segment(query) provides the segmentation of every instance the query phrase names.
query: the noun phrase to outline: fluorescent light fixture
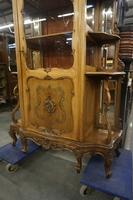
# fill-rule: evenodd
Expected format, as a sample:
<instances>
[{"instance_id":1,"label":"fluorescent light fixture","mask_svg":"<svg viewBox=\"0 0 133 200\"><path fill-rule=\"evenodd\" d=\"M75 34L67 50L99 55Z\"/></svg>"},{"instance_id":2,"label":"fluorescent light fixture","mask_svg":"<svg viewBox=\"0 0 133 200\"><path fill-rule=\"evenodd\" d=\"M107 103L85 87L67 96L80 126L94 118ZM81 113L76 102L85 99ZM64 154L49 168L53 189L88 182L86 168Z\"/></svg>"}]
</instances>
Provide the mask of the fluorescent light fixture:
<instances>
[{"instance_id":1,"label":"fluorescent light fixture","mask_svg":"<svg viewBox=\"0 0 133 200\"><path fill-rule=\"evenodd\" d=\"M106 12L104 8L103 13L103 15L108 15L112 16L112 11L110 7Z\"/></svg>"},{"instance_id":2,"label":"fluorescent light fixture","mask_svg":"<svg viewBox=\"0 0 133 200\"><path fill-rule=\"evenodd\" d=\"M70 13L68 13L62 14L57 16L58 18L71 16L74 15L74 12ZM92 5L88 5L86 6L87 10L88 8L92 8L94 6Z\"/></svg>"},{"instance_id":3,"label":"fluorescent light fixture","mask_svg":"<svg viewBox=\"0 0 133 200\"><path fill-rule=\"evenodd\" d=\"M39 22L46 21L46 18L41 18L43 19L30 20L32 19L26 19L24 22L25 25Z\"/></svg>"},{"instance_id":4,"label":"fluorescent light fixture","mask_svg":"<svg viewBox=\"0 0 133 200\"><path fill-rule=\"evenodd\" d=\"M93 7L93 5L87 5L86 8L88 9Z\"/></svg>"},{"instance_id":5,"label":"fluorescent light fixture","mask_svg":"<svg viewBox=\"0 0 133 200\"><path fill-rule=\"evenodd\" d=\"M11 24L0 26L0 30L13 27L14 26L11 22Z\"/></svg>"},{"instance_id":6,"label":"fluorescent light fixture","mask_svg":"<svg viewBox=\"0 0 133 200\"><path fill-rule=\"evenodd\" d=\"M68 38L65 40L69 41L72 41L72 38Z\"/></svg>"},{"instance_id":7,"label":"fluorescent light fixture","mask_svg":"<svg viewBox=\"0 0 133 200\"><path fill-rule=\"evenodd\" d=\"M73 13L68 13L56 16L58 17L58 18L71 16L75 14L72 12Z\"/></svg>"},{"instance_id":8,"label":"fluorescent light fixture","mask_svg":"<svg viewBox=\"0 0 133 200\"><path fill-rule=\"evenodd\" d=\"M46 18L42 18L42 19L33 20L29 19L26 19L24 22L25 25L34 23L39 22L46 21ZM8 28L14 27L14 25L12 22L11 24L7 24L7 25L0 26L0 30Z\"/></svg>"},{"instance_id":9,"label":"fluorescent light fixture","mask_svg":"<svg viewBox=\"0 0 133 200\"><path fill-rule=\"evenodd\" d=\"M88 20L93 19L93 16L86 16L87 21Z\"/></svg>"},{"instance_id":10,"label":"fluorescent light fixture","mask_svg":"<svg viewBox=\"0 0 133 200\"><path fill-rule=\"evenodd\" d=\"M8 46L11 50L11 48L16 48L16 44L14 42L13 44L9 44Z\"/></svg>"}]
</instances>

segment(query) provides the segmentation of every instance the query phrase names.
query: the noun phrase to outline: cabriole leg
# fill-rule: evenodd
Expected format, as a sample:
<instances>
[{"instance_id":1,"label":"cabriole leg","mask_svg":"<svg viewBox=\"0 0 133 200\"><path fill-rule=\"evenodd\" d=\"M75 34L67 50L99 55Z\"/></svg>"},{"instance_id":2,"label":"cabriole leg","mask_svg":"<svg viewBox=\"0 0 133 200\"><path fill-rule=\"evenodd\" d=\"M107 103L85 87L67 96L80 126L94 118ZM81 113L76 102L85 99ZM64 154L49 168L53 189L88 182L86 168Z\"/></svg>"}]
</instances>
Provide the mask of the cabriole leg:
<instances>
[{"instance_id":1,"label":"cabriole leg","mask_svg":"<svg viewBox=\"0 0 133 200\"><path fill-rule=\"evenodd\" d=\"M17 135L17 131L14 125L11 125L10 127L9 134L13 141L12 144L14 146L16 146L17 138L16 133Z\"/></svg>"}]
</instances>

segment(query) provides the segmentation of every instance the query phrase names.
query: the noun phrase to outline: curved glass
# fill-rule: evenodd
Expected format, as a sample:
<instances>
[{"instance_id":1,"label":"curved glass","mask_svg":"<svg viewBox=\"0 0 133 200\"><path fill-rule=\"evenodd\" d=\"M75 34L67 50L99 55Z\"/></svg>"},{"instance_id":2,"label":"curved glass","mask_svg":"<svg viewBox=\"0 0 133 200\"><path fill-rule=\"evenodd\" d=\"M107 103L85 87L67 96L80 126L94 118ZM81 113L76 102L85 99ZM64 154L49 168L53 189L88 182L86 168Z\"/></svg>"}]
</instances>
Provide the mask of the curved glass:
<instances>
[{"instance_id":1,"label":"curved glass","mask_svg":"<svg viewBox=\"0 0 133 200\"><path fill-rule=\"evenodd\" d=\"M103 1L101 7L102 8L101 11L101 24L100 31L103 32L112 33L113 27L113 6L114 2L111 0L107 0L109 1Z\"/></svg>"},{"instance_id":2,"label":"curved glass","mask_svg":"<svg viewBox=\"0 0 133 200\"><path fill-rule=\"evenodd\" d=\"M73 4L71 0L54 0L56 1L50 0L35 0L37 1L29 0L24 0L24 23L26 39L27 47L27 65L30 69L34 69L42 67L45 68L68 68L72 67L73 63L72 46L72 41L73 23L74 13Z\"/></svg>"},{"instance_id":3,"label":"curved glass","mask_svg":"<svg viewBox=\"0 0 133 200\"><path fill-rule=\"evenodd\" d=\"M90 32L94 31L95 27L95 10L94 9L95 5L95 1L93 0L87 0L86 11L86 21L87 27L86 28L87 30L86 31Z\"/></svg>"},{"instance_id":4,"label":"curved glass","mask_svg":"<svg viewBox=\"0 0 133 200\"><path fill-rule=\"evenodd\" d=\"M115 116L116 100L116 93L117 85L117 81L113 80L109 80L108 82L108 86L110 98L109 102L110 101L109 103L108 101L108 107L106 115L105 112L105 107L106 107L105 105L107 101L107 97L105 93L104 86L105 82L106 82L105 80L101 80L100 87L99 102L99 106L98 104L99 109L97 116L98 116L97 119L97 126L102 128L105 127L103 128L107 127L105 126L108 120L108 122L112 128L113 127L115 126ZM105 119L106 117L107 121Z\"/></svg>"},{"instance_id":5,"label":"curved glass","mask_svg":"<svg viewBox=\"0 0 133 200\"><path fill-rule=\"evenodd\" d=\"M107 45L103 45L101 49L101 68L104 69L113 69L114 67L115 52L115 45L111 45L105 44Z\"/></svg>"}]
</instances>

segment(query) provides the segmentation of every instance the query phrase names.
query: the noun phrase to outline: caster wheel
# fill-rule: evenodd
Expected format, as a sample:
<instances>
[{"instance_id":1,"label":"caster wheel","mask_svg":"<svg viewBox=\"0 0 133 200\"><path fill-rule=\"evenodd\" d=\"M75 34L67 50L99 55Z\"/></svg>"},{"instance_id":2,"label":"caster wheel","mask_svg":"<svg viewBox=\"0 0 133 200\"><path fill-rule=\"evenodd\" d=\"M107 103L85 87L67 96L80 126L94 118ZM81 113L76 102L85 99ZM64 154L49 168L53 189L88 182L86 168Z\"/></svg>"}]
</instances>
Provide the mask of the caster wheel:
<instances>
[{"instance_id":1,"label":"caster wheel","mask_svg":"<svg viewBox=\"0 0 133 200\"><path fill-rule=\"evenodd\" d=\"M12 172L16 172L18 169L18 165L7 164L6 166L6 170L11 173Z\"/></svg>"},{"instance_id":2,"label":"caster wheel","mask_svg":"<svg viewBox=\"0 0 133 200\"><path fill-rule=\"evenodd\" d=\"M82 185L80 189L80 194L83 198L87 193L88 187L86 185Z\"/></svg>"}]
</instances>

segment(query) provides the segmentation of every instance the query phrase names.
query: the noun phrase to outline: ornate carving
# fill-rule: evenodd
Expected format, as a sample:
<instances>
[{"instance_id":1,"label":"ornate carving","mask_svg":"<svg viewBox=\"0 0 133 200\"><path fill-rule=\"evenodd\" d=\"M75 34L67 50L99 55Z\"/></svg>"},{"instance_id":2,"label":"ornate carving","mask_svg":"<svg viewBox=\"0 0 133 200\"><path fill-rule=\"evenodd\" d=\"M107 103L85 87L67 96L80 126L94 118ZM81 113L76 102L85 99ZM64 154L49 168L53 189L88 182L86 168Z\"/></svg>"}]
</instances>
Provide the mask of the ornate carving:
<instances>
[{"instance_id":1,"label":"ornate carving","mask_svg":"<svg viewBox=\"0 0 133 200\"><path fill-rule=\"evenodd\" d=\"M51 100L51 96L48 96L45 100L44 104L45 110L49 113L54 113L56 110L56 105L52 99Z\"/></svg>"},{"instance_id":2,"label":"ornate carving","mask_svg":"<svg viewBox=\"0 0 133 200\"><path fill-rule=\"evenodd\" d=\"M16 85L13 92L16 97L18 100L17 104L13 110L11 114L12 122L10 126L9 134L12 139L13 139L13 143L12 143L14 147L16 144L17 140L17 136L19 133L19 127L17 123L18 119L17 121L16 115L17 111L18 111L20 106L18 96L18 86Z\"/></svg>"},{"instance_id":3,"label":"ornate carving","mask_svg":"<svg viewBox=\"0 0 133 200\"><path fill-rule=\"evenodd\" d=\"M112 164L113 156L111 151L110 153L106 154L106 156L104 158L104 164L105 170L106 178L110 178L112 174L111 168Z\"/></svg>"},{"instance_id":4,"label":"ornate carving","mask_svg":"<svg viewBox=\"0 0 133 200\"><path fill-rule=\"evenodd\" d=\"M16 124L12 123L10 126L9 134L10 136L13 140L12 145L15 146L17 141L17 134L19 133L19 129L17 125L16 127Z\"/></svg>"},{"instance_id":5,"label":"ornate carving","mask_svg":"<svg viewBox=\"0 0 133 200\"><path fill-rule=\"evenodd\" d=\"M87 144L89 143L82 143L77 141L73 141L68 139L64 139L60 137L57 137L49 135L39 136L29 131L23 130L23 129L19 127L15 127L18 128L17 131L19 130L19 134L22 144L22 151L25 152L27 151L27 139L31 139L32 140L36 143L40 145L46 149L67 150L72 151L75 155L77 160L76 169L78 173L79 173L82 167L82 158L84 155L89 153L89 154L93 155L97 154L103 157L104 160L105 174L108 179L111 175L111 167L113 155L116 150L117 148L118 150L118 144L120 143L121 139L121 137L116 140L113 146L109 145L111 146L103 145L96 145L98 146Z\"/></svg>"},{"instance_id":6,"label":"ornate carving","mask_svg":"<svg viewBox=\"0 0 133 200\"><path fill-rule=\"evenodd\" d=\"M47 86L49 87L43 87L41 86L37 87L36 91L37 95L37 101L38 103L36 107L36 111L35 111L38 117L38 118L45 117L45 114L46 112L50 114L55 113L57 111L61 114L61 118L57 117L55 122L62 123L66 120L66 113L64 107L64 92L62 88L61 87L57 87L55 88L50 85ZM43 116L40 115L40 111L43 107ZM44 103L43 101L43 95L45 99Z\"/></svg>"}]
</instances>

